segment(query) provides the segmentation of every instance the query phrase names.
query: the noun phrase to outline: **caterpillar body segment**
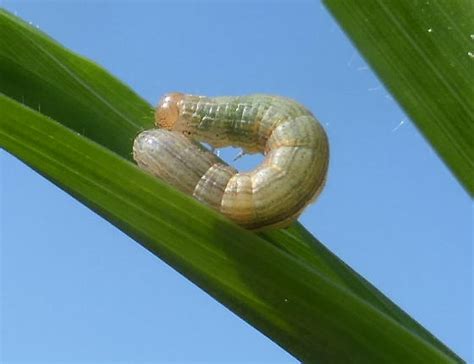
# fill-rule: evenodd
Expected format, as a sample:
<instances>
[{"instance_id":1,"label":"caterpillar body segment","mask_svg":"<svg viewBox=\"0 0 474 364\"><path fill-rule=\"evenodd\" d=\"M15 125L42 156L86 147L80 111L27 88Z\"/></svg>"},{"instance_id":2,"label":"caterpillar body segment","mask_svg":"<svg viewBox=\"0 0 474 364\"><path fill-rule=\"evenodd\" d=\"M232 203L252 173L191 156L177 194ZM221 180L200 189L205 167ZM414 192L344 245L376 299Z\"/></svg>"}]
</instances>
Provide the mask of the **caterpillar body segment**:
<instances>
[{"instance_id":1,"label":"caterpillar body segment","mask_svg":"<svg viewBox=\"0 0 474 364\"><path fill-rule=\"evenodd\" d=\"M146 131L137 136L134 146L134 157L139 166L212 207L244 227L251 229L285 227L298 217L304 208L318 196L324 185L328 168L329 150L327 135L321 125L308 110L295 101L282 97L266 95L255 95L235 97L207 97L174 93L162 98L155 114L156 124L160 129ZM252 172L240 173L217 157L191 140L207 143L216 148L230 146L240 147L247 153L264 153L265 161Z\"/></svg>"}]
</instances>

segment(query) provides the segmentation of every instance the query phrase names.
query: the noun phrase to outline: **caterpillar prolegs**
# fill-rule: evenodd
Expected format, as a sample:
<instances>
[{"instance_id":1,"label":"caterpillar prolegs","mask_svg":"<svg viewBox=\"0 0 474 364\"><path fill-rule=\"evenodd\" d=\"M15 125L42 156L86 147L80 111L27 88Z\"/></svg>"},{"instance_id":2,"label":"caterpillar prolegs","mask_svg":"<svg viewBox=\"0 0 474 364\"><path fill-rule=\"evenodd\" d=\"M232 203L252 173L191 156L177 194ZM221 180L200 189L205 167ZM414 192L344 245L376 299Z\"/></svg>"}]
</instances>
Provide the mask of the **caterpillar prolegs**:
<instances>
[{"instance_id":1,"label":"caterpillar prolegs","mask_svg":"<svg viewBox=\"0 0 474 364\"><path fill-rule=\"evenodd\" d=\"M304 208L318 196L325 183L329 159L329 148L327 136L321 125L308 110L295 101L283 97L258 94L238 97L209 97L172 93L162 97L156 110L155 119L158 128L142 132L135 139L133 150L134 159L141 168L210 206L242 226L251 229L286 227L300 215ZM263 163L251 172L240 173L196 142L204 142L216 148L228 146L240 147L247 153L263 153L265 157Z\"/></svg>"}]
</instances>

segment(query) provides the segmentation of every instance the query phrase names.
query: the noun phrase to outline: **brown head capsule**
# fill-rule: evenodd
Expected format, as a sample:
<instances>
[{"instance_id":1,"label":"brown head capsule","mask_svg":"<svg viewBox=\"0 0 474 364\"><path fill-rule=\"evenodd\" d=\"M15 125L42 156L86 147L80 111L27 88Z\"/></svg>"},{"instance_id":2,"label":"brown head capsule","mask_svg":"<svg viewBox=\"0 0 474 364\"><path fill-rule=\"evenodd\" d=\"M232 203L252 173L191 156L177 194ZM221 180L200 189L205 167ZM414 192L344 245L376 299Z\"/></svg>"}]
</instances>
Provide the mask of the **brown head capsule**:
<instances>
[{"instance_id":1,"label":"brown head capsule","mask_svg":"<svg viewBox=\"0 0 474 364\"><path fill-rule=\"evenodd\" d=\"M185 94L179 93L170 93L163 96L160 101L156 109L155 116L155 125L161 128L172 130L179 118L179 104L182 100Z\"/></svg>"}]
</instances>

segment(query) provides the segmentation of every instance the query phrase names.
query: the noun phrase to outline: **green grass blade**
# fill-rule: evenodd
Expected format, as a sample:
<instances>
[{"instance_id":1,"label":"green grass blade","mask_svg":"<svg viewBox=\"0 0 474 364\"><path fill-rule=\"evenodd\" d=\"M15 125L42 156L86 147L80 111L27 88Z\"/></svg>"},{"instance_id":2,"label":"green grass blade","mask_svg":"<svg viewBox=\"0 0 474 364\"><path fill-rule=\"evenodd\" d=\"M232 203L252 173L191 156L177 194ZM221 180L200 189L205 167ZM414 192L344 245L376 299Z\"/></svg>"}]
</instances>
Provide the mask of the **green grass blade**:
<instances>
[{"instance_id":1,"label":"green grass blade","mask_svg":"<svg viewBox=\"0 0 474 364\"><path fill-rule=\"evenodd\" d=\"M129 185L129 174L138 173L135 167L121 159L117 155L130 159L131 143L137 132L152 125L152 111L148 104L101 68L65 49L35 29L2 11L0 15L0 30L5 36L0 39L0 75L8 81L0 83L0 90L10 97L54 119L88 138L72 134L84 144L76 150L70 148L63 154L59 143L51 143L51 136L58 142L56 135L64 135L71 139L70 143L79 143L54 122L20 106L1 109L0 120L5 135L0 145L15 154L83 202L101 214L144 245L299 358L330 358L334 360L344 358L353 343L346 348L342 336L340 358L328 352L334 347L321 348L326 339L338 337L333 327L327 330L321 325L319 313L315 312L314 326L307 325L302 332L292 328L292 320L302 316L287 316L280 312L272 319L260 316L261 312L251 305L259 300L233 302L226 294L236 289L232 280L221 286L223 277L194 271L196 265L208 262L201 256L191 256L197 261L183 261L183 256L191 252L178 250L196 249L190 244L186 249L180 245L182 241L194 241L198 236L205 249L212 250L215 244L221 244L220 235L234 236L233 244L218 247L229 254L240 273L237 257L247 252L233 251L241 240L256 239L253 244L263 244L287 259L287 269L291 271L297 266L348 295L386 319L419 344L458 360L454 354L372 286L348 267L297 223L289 229L269 232L256 235L243 230L182 194L140 173L135 187ZM38 132L49 139L42 152L43 160L30 151L43 145L27 126L23 133L18 129L20 116L9 115L19 110L28 111L25 115L36 121ZM182 211L194 213L201 225L181 234L183 224L190 228L181 215ZM145 185L157 194L154 206L134 189ZM123 202L136 203L136 221L122 216L122 212L132 208ZM384 353L369 354L377 349L360 347L360 356L375 357ZM175 244L173 253L160 245L162 235L169 240L168 244ZM152 239L137 227L160 235L160 241ZM63 176L68 166L75 167L68 178ZM116 178L110 179L101 173L110 172ZM304 335L311 335L313 350ZM205 268L215 273L217 269L211 264ZM139 214L145 214L145 222L138 221ZM318 334L310 332L316 327L324 332ZM95 168L87 169L85 163L94 163ZM109 153L98 147L95 142L107 148ZM330 318L341 324L338 316ZM9 105L10 99L4 98L5 105ZM17 137L13 142L10 137L16 133ZM95 151L91 155L86 145ZM143 203L144 211L137 212ZM280 307L282 302L271 303ZM110 157L98 157L102 153Z\"/></svg>"},{"instance_id":2,"label":"green grass blade","mask_svg":"<svg viewBox=\"0 0 474 364\"><path fill-rule=\"evenodd\" d=\"M455 0L420 1L404 0L396 1L374 0L361 1L353 0L324 0L326 5L378 75L433 147L470 194L474 194L474 16L472 0Z\"/></svg>"},{"instance_id":3,"label":"green grass blade","mask_svg":"<svg viewBox=\"0 0 474 364\"><path fill-rule=\"evenodd\" d=\"M444 353L349 291L256 235L239 227L190 198L177 192L148 175L126 160L62 126L58 123L2 95L0 99L0 145L18 157L130 235L225 305L234 311L301 360L331 362L363 361L392 362L455 362Z\"/></svg>"},{"instance_id":4,"label":"green grass blade","mask_svg":"<svg viewBox=\"0 0 474 364\"><path fill-rule=\"evenodd\" d=\"M1 92L33 109L60 121L66 126L94 140L127 159L131 159L131 150L134 136L141 130L153 126L153 111L147 103L127 87L96 64L64 48L44 34L0 8L0 30Z\"/></svg>"}]
</instances>

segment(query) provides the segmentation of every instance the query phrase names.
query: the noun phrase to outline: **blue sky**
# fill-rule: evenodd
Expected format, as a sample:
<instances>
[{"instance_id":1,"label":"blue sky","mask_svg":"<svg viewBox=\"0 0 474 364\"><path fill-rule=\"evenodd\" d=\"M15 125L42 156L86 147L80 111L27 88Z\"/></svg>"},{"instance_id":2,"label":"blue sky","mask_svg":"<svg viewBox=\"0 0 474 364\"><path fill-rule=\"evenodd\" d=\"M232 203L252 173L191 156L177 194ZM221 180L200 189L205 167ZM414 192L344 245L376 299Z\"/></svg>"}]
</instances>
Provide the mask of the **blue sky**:
<instances>
[{"instance_id":1,"label":"blue sky","mask_svg":"<svg viewBox=\"0 0 474 364\"><path fill-rule=\"evenodd\" d=\"M319 1L145 1L141 2L75 1L2 1L2 5L73 50L99 63L154 105L165 92L178 91L210 95L236 95L260 92L289 96L307 105L325 126L332 144L329 181L320 199L301 216L302 223L327 246L462 357L472 362L472 201L388 93ZM107 222L10 155L1 150L0 321L0 363L100 362L185 363L196 362L297 363L291 356ZM248 170L257 160L245 156L234 165ZM235 150L224 150L221 155L228 160L236 154Z\"/></svg>"}]
</instances>

